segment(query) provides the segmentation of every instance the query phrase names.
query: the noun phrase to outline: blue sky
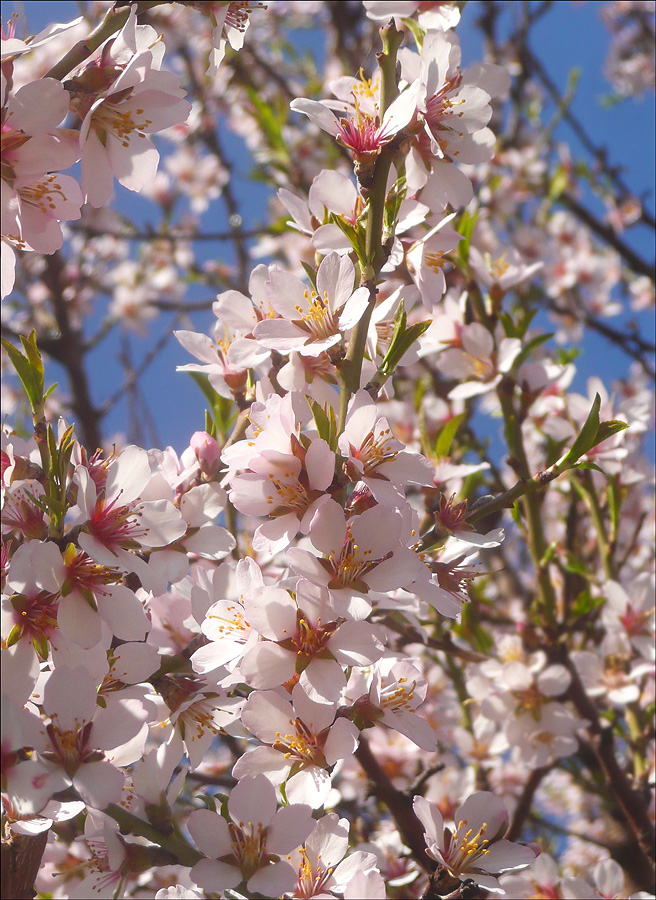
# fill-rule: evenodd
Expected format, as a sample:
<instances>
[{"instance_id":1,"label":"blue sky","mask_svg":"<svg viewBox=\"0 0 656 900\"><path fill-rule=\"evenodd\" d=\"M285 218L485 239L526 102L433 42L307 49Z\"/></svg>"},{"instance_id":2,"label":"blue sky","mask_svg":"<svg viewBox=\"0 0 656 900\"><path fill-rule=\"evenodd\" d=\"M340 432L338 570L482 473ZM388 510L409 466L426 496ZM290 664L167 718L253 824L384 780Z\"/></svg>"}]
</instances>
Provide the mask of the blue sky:
<instances>
[{"instance_id":1,"label":"blue sky","mask_svg":"<svg viewBox=\"0 0 656 900\"><path fill-rule=\"evenodd\" d=\"M647 207L654 211L654 103L652 94L641 100L627 100L608 108L602 101L612 90L602 71L609 42L608 34L599 14L603 3L590 1L586 3L558 2L533 30L532 45L555 84L564 93L572 67L580 68L580 77L572 108L595 144L607 145L611 162L621 167L624 179L639 196L648 191ZM181 452L192 432L203 427L204 400L187 375L175 372L175 366L192 360L173 338L144 375L142 385L157 422L160 447L169 444ZM577 361L579 372L573 388L585 393L585 381L591 374L601 374L607 384L627 371L626 356L602 338L590 334L586 340L582 356ZM244 227L265 221L267 190L243 179L251 164L239 138L228 138L225 146L235 165L235 189L243 200ZM65 0L57 3L33 1L25 4L5 3L2 14L6 18L15 9L26 14L30 32L36 32L54 19L66 21L78 15L77 3ZM114 361L120 343L116 334L103 344L103 364L91 375L95 402L99 404L120 385L123 375ZM480 2L469 2L458 30L466 66L481 59L480 35L471 25L480 12ZM636 227L625 236L631 245L649 260L654 258L653 233ZM105 421L105 435L126 430L126 403L119 403ZM631 312L608 320L616 328L630 319L637 319L639 328L651 336L654 327L651 312L637 316ZM147 217L141 200L135 205L134 196L118 187L116 206ZM211 230L222 229L226 217L221 199L217 200L202 222L211 222ZM574 155L587 155L565 123L560 124L555 135L572 146ZM322 36L303 35L303 46L322 54ZM161 335L170 325L170 317L163 315L149 337ZM584 199L593 211L602 213L602 204L591 193ZM196 328L207 329L213 318L210 314L195 317ZM230 261L229 247L208 248L208 252ZM133 340L135 359L139 359L146 350ZM53 372L52 378L64 386L66 380ZM489 422L493 434L499 426Z\"/></svg>"}]
</instances>

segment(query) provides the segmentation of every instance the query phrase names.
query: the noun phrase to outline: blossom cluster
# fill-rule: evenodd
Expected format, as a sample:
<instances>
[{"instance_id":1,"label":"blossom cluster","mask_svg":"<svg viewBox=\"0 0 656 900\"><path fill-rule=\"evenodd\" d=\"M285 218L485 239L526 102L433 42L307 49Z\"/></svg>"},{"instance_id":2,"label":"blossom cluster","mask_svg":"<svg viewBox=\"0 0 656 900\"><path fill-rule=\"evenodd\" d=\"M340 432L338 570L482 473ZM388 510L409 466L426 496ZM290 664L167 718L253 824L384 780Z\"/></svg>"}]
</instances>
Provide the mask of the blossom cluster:
<instances>
[{"instance_id":1,"label":"blossom cluster","mask_svg":"<svg viewBox=\"0 0 656 900\"><path fill-rule=\"evenodd\" d=\"M504 252L494 233L494 176L527 163L495 152L494 108L511 88L508 70L494 63L462 67L457 3L364 2L364 13L380 32L382 49L371 75L332 74L320 96L291 98L292 129L314 128L313 143L330 149L304 161L306 177L280 185L276 200L288 215L294 264L263 263L213 300L210 333L176 327L178 345L194 359L177 367L202 383L211 410L182 453L128 444L97 450L81 442L64 415L54 418L35 332L3 345L30 403L34 432L2 431L2 804L10 851L47 834L31 878L39 894L57 897L201 897L368 898L500 896L616 896L644 886L640 868L624 871L610 857L601 832L615 822L621 844L643 854L654 746L647 719L653 699L653 575L641 440L650 423L649 387L637 376L612 396L592 378L588 397L570 391L575 364L550 357L521 302L538 283L557 299L576 284L585 295L584 266L597 259L587 285L598 300L613 264L565 214L550 218L540 250L521 226ZM53 27L29 42L3 36L3 239L10 249L2 293L12 290L14 253L52 255L64 245L61 223L106 211L115 185L165 198L177 178L197 212L221 192L229 177L217 162L203 167L183 123L210 115L187 101L180 76L164 66L180 23L197 14L211 33L197 79L221 80L227 47L240 51L250 16L260 3L156 4L146 25L138 3L111 6L98 45L80 43L87 56L28 78L30 56L87 26ZM113 314L143 330L155 299L181 290L175 273L194 259L183 239L172 254L153 241L137 264L109 239L104 249L78 251L112 260ZM557 865L526 820L537 792L546 816L579 806L577 837L597 837L597 854ZM509 459L500 471L456 434L472 429L472 404L503 420ZM608 775L613 804L606 811L580 775L579 760ZM149 135L167 129L178 150L163 163ZM61 173L79 162L80 179ZM582 878L594 862L595 887Z\"/></svg>"}]
</instances>

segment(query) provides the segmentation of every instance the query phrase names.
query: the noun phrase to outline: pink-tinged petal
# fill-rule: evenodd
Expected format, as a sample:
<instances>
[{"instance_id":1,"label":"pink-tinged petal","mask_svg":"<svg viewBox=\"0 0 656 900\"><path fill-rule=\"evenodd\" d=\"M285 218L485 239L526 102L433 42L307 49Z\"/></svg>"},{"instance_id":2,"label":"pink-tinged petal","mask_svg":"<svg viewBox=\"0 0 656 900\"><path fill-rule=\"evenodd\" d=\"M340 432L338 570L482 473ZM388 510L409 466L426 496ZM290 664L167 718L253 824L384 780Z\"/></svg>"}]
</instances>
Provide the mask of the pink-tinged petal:
<instances>
[{"instance_id":1,"label":"pink-tinged petal","mask_svg":"<svg viewBox=\"0 0 656 900\"><path fill-rule=\"evenodd\" d=\"M264 774L272 784L277 785L283 782L290 770L291 766L285 758L283 754L272 748L262 746L244 754L233 767L232 772L233 777L240 779L248 775L255 775Z\"/></svg>"},{"instance_id":2,"label":"pink-tinged petal","mask_svg":"<svg viewBox=\"0 0 656 900\"><path fill-rule=\"evenodd\" d=\"M382 722L407 737L420 748L429 752L435 752L437 743L437 736L431 725L419 715L409 710L400 709L383 717Z\"/></svg>"},{"instance_id":3,"label":"pink-tinged petal","mask_svg":"<svg viewBox=\"0 0 656 900\"><path fill-rule=\"evenodd\" d=\"M10 798L11 804L19 815L31 816L41 812L54 793L64 789L70 785L70 781L61 769L53 767L54 771L49 770L48 765L35 759L29 759L9 768L2 774L6 781L3 786L3 793Z\"/></svg>"},{"instance_id":4,"label":"pink-tinged petal","mask_svg":"<svg viewBox=\"0 0 656 900\"><path fill-rule=\"evenodd\" d=\"M143 186L153 181L156 175L159 161L159 153L148 138L136 136L132 136L129 147L125 147L123 142L110 132L107 136L107 151L114 176L124 187L131 191L140 192Z\"/></svg>"},{"instance_id":5,"label":"pink-tinged petal","mask_svg":"<svg viewBox=\"0 0 656 900\"><path fill-rule=\"evenodd\" d=\"M551 697L556 697L562 695L568 688L571 682L571 675L567 669L561 665L551 665L538 676L538 685L540 692Z\"/></svg>"},{"instance_id":6,"label":"pink-tinged petal","mask_svg":"<svg viewBox=\"0 0 656 900\"><path fill-rule=\"evenodd\" d=\"M13 288L15 280L15 266L16 258L14 250L10 244L3 240L1 256L1 278L0 297L3 299L8 296Z\"/></svg>"},{"instance_id":7,"label":"pink-tinged petal","mask_svg":"<svg viewBox=\"0 0 656 900\"><path fill-rule=\"evenodd\" d=\"M271 689L284 683L293 677L295 670L295 653L285 649L277 644L270 641L263 641L258 644L247 653L240 664L239 669L242 677L249 686L258 689Z\"/></svg>"},{"instance_id":8,"label":"pink-tinged petal","mask_svg":"<svg viewBox=\"0 0 656 900\"><path fill-rule=\"evenodd\" d=\"M188 820L187 826L193 840L197 847L205 856L216 859L232 853L232 842L227 822L224 818L208 809L200 809L193 812Z\"/></svg>"},{"instance_id":9,"label":"pink-tinged petal","mask_svg":"<svg viewBox=\"0 0 656 900\"><path fill-rule=\"evenodd\" d=\"M96 711L97 685L89 676L87 670L81 667L73 668L58 666L50 675L45 686L43 704L45 712L53 718L56 727L61 731L75 731L82 725L91 721Z\"/></svg>"},{"instance_id":10,"label":"pink-tinged petal","mask_svg":"<svg viewBox=\"0 0 656 900\"><path fill-rule=\"evenodd\" d=\"M105 487L105 494L108 501L118 498L119 506L127 505L139 497L151 478L151 472L147 451L134 445L130 445L123 450L109 470Z\"/></svg>"},{"instance_id":11,"label":"pink-tinged petal","mask_svg":"<svg viewBox=\"0 0 656 900\"><path fill-rule=\"evenodd\" d=\"M236 543L234 538L224 527L208 524L200 528L195 534L185 538L184 547L187 552L194 553L207 559L219 560L223 558L234 548Z\"/></svg>"},{"instance_id":12,"label":"pink-tinged petal","mask_svg":"<svg viewBox=\"0 0 656 900\"><path fill-rule=\"evenodd\" d=\"M77 591L60 599L57 617L57 623L64 636L85 649L93 647L100 641L102 633L102 620L98 613L91 608L86 600Z\"/></svg>"},{"instance_id":13,"label":"pink-tinged petal","mask_svg":"<svg viewBox=\"0 0 656 900\"><path fill-rule=\"evenodd\" d=\"M282 188L277 192L277 197L293 218L295 224L301 232L308 234L312 234L313 230L311 220L310 211L307 202L290 191Z\"/></svg>"},{"instance_id":14,"label":"pink-tinged petal","mask_svg":"<svg viewBox=\"0 0 656 900\"><path fill-rule=\"evenodd\" d=\"M209 364L216 364L218 360L216 344L206 335L189 331L181 330L172 332L182 347L202 362Z\"/></svg>"},{"instance_id":15,"label":"pink-tinged petal","mask_svg":"<svg viewBox=\"0 0 656 900\"><path fill-rule=\"evenodd\" d=\"M305 847L308 859L314 868L320 861L326 867L335 866L344 856L348 848L349 823L346 818L339 819L336 813L329 813L318 821L314 830L305 843Z\"/></svg>"},{"instance_id":16,"label":"pink-tinged petal","mask_svg":"<svg viewBox=\"0 0 656 900\"><path fill-rule=\"evenodd\" d=\"M247 887L250 892L256 893L266 896L278 897L294 888L297 882L297 874L288 862L280 861L259 869L247 882Z\"/></svg>"},{"instance_id":17,"label":"pink-tinged petal","mask_svg":"<svg viewBox=\"0 0 656 900\"><path fill-rule=\"evenodd\" d=\"M148 501L140 505L141 525L146 529L146 533L138 539L143 546L151 548L164 547L176 541L185 534L187 526L178 509L168 500Z\"/></svg>"},{"instance_id":18,"label":"pink-tinged petal","mask_svg":"<svg viewBox=\"0 0 656 900\"><path fill-rule=\"evenodd\" d=\"M313 765L299 771L286 782L286 794L291 803L308 804L313 810L323 806L327 799L331 789L331 779L327 771Z\"/></svg>"},{"instance_id":19,"label":"pink-tinged petal","mask_svg":"<svg viewBox=\"0 0 656 900\"><path fill-rule=\"evenodd\" d=\"M536 851L532 847L518 844L505 840L501 840L491 845L485 855L477 861L476 867L492 874L498 874L504 872L521 870L534 862L537 855Z\"/></svg>"},{"instance_id":20,"label":"pink-tinged petal","mask_svg":"<svg viewBox=\"0 0 656 900\"><path fill-rule=\"evenodd\" d=\"M346 685L346 676L341 666L335 660L314 658L300 676L299 683L304 692L313 702L331 705L339 701L341 692Z\"/></svg>"},{"instance_id":21,"label":"pink-tinged petal","mask_svg":"<svg viewBox=\"0 0 656 900\"><path fill-rule=\"evenodd\" d=\"M376 870L372 870L367 872L362 871L356 872L344 889L343 900L360 900L365 897L369 900L385 900L387 893L385 883L380 873Z\"/></svg>"},{"instance_id":22,"label":"pink-tinged petal","mask_svg":"<svg viewBox=\"0 0 656 900\"><path fill-rule=\"evenodd\" d=\"M236 887L242 880L241 870L234 866L219 861L215 859L203 859L194 865L190 872L190 878L198 886L211 893L222 891Z\"/></svg>"},{"instance_id":23,"label":"pink-tinged petal","mask_svg":"<svg viewBox=\"0 0 656 900\"><path fill-rule=\"evenodd\" d=\"M463 349L472 356L483 358L489 358L494 350L494 340L489 330L480 323L474 322L465 327L462 331L461 336Z\"/></svg>"},{"instance_id":24,"label":"pink-tinged petal","mask_svg":"<svg viewBox=\"0 0 656 900\"><path fill-rule=\"evenodd\" d=\"M324 439L314 439L310 445L306 454L305 464L308 476L308 480L310 489L323 491L327 489L331 483L334 476L335 454Z\"/></svg>"},{"instance_id":25,"label":"pink-tinged petal","mask_svg":"<svg viewBox=\"0 0 656 900\"><path fill-rule=\"evenodd\" d=\"M302 346L298 348L298 353L302 356L309 356L316 357L341 341L342 337L340 333L336 333L323 339L314 339L306 343Z\"/></svg>"},{"instance_id":26,"label":"pink-tinged petal","mask_svg":"<svg viewBox=\"0 0 656 900\"><path fill-rule=\"evenodd\" d=\"M73 777L73 785L87 805L100 810L105 809L111 802L119 802L126 776L108 761L102 760L95 762L87 763L81 766Z\"/></svg>"},{"instance_id":27,"label":"pink-tinged petal","mask_svg":"<svg viewBox=\"0 0 656 900\"><path fill-rule=\"evenodd\" d=\"M412 119L417 109L417 105L420 94L423 90L421 82L418 78L399 95L387 109L383 118L382 127L386 135L396 133L406 126Z\"/></svg>"},{"instance_id":28,"label":"pink-tinged petal","mask_svg":"<svg viewBox=\"0 0 656 900\"><path fill-rule=\"evenodd\" d=\"M320 563L318 558L309 552L296 547L292 547L287 552L286 557L289 564L296 573L312 582L321 586L325 586L330 582L330 577L326 571Z\"/></svg>"},{"instance_id":29,"label":"pink-tinged petal","mask_svg":"<svg viewBox=\"0 0 656 900\"><path fill-rule=\"evenodd\" d=\"M346 523L342 507L332 499L324 503L317 511L310 527L310 534L313 545L326 556L339 557L346 537Z\"/></svg>"},{"instance_id":30,"label":"pink-tinged petal","mask_svg":"<svg viewBox=\"0 0 656 900\"><path fill-rule=\"evenodd\" d=\"M315 216L321 220L324 214L321 206L332 212L346 216L351 216L354 210L358 196L357 190L352 180L340 172L324 168L314 180L308 195L310 209Z\"/></svg>"},{"instance_id":31,"label":"pink-tinged petal","mask_svg":"<svg viewBox=\"0 0 656 900\"><path fill-rule=\"evenodd\" d=\"M246 615L251 626L263 636L271 641L281 641L287 639L296 632L296 624L297 606L288 592L282 589L273 587L265 587L254 595L245 599L244 604Z\"/></svg>"},{"instance_id":32,"label":"pink-tinged petal","mask_svg":"<svg viewBox=\"0 0 656 900\"><path fill-rule=\"evenodd\" d=\"M110 698L104 708L99 708L94 718L91 731L90 742L101 750L111 750L132 739L138 733L149 714L143 703L139 699L114 700Z\"/></svg>"},{"instance_id":33,"label":"pink-tinged petal","mask_svg":"<svg viewBox=\"0 0 656 900\"><path fill-rule=\"evenodd\" d=\"M455 822L465 821L468 826L465 830L472 828L474 833L485 824L486 828L486 834L489 839L498 834L499 830L509 822L508 812L502 800L490 792L484 791L479 791L469 797L456 811Z\"/></svg>"},{"instance_id":34,"label":"pink-tinged petal","mask_svg":"<svg viewBox=\"0 0 656 900\"><path fill-rule=\"evenodd\" d=\"M366 550L371 552L367 556L372 559L378 559L395 549L400 537L402 524L401 516L387 509L374 508L366 510L352 521L351 530L354 542L362 551Z\"/></svg>"},{"instance_id":35,"label":"pink-tinged petal","mask_svg":"<svg viewBox=\"0 0 656 900\"><path fill-rule=\"evenodd\" d=\"M37 540L30 540L20 545L12 557L7 575L6 585L16 592L21 593L30 588L36 588L53 594L59 592L66 576L66 570L59 547L53 542L44 542Z\"/></svg>"},{"instance_id":36,"label":"pink-tinged petal","mask_svg":"<svg viewBox=\"0 0 656 900\"><path fill-rule=\"evenodd\" d=\"M159 668L160 662L159 654L156 648L149 644L137 642L129 642L120 645L117 649L112 651L113 662L111 672L113 678L126 684L135 684L143 682Z\"/></svg>"},{"instance_id":37,"label":"pink-tinged petal","mask_svg":"<svg viewBox=\"0 0 656 900\"><path fill-rule=\"evenodd\" d=\"M443 848L443 841L444 823L442 815L436 806L423 797L415 797L413 801L413 807L415 814L424 827L426 835L429 845L435 843L441 848Z\"/></svg>"},{"instance_id":38,"label":"pink-tinged petal","mask_svg":"<svg viewBox=\"0 0 656 900\"><path fill-rule=\"evenodd\" d=\"M316 733L320 732L331 726L335 716L336 708L334 704L317 703L310 698L300 685L296 685L292 692L292 698L295 717L298 717Z\"/></svg>"},{"instance_id":39,"label":"pink-tinged petal","mask_svg":"<svg viewBox=\"0 0 656 900\"><path fill-rule=\"evenodd\" d=\"M290 108L294 111L306 115L323 130L335 136L340 132L339 124L335 115L320 102L302 98L297 98L290 103Z\"/></svg>"},{"instance_id":40,"label":"pink-tinged petal","mask_svg":"<svg viewBox=\"0 0 656 900\"><path fill-rule=\"evenodd\" d=\"M375 868L377 863L377 858L375 854L362 851L355 851L346 859L339 863L333 872L334 888L339 888L343 890L345 886L349 883L356 873L362 872L366 872ZM369 900L371 899L369 894L362 894ZM346 851L346 846L341 855L339 859L343 856ZM322 860L325 860L325 855L322 853Z\"/></svg>"},{"instance_id":41,"label":"pink-tinged petal","mask_svg":"<svg viewBox=\"0 0 656 900\"><path fill-rule=\"evenodd\" d=\"M309 305L309 292L307 286L298 278L292 274L276 268L271 268L269 280L265 285L266 291L266 297L271 306L286 319L291 320L299 319L301 315L307 312Z\"/></svg>"},{"instance_id":42,"label":"pink-tinged petal","mask_svg":"<svg viewBox=\"0 0 656 900\"><path fill-rule=\"evenodd\" d=\"M329 642L328 646L331 653L339 663L345 666L366 666L379 659L384 651L384 637L373 626L365 625L355 622L344 622L337 630Z\"/></svg>"},{"instance_id":43,"label":"pink-tinged petal","mask_svg":"<svg viewBox=\"0 0 656 900\"><path fill-rule=\"evenodd\" d=\"M294 804L296 805L284 807L278 810L273 817L268 828L267 845L267 851L280 855L286 855L298 847L305 841L316 826L316 822L312 816L312 812L309 806Z\"/></svg>"},{"instance_id":44,"label":"pink-tinged petal","mask_svg":"<svg viewBox=\"0 0 656 900\"><path fill-rule=\"evenodd\" d=\"M324 753L328 765L332 765L340 759L346 758L352 755L358 747L359 741L359 731L353 722L343 718L338 718L330 729L324 748Z\"/></svg>"},{"instance_id":45,"label":"pink-tinged petal","mask_svg":"<svg viewBox=\"0 0 656 900\"><path fill-rule=\"evenodd\" d=\"M260 823L266 826L273 818L277 808L276 793L271 783L264 775L244 776L232 790L228 802L228 810L233 821L241 825L251 823Z\"/></svg>"},{"instance_id":46,"label":"pink-tinged petal","mask_svg":"<svg viewBox=\"0 0 656 900\"><path fill-rule=\"evenodd\" d=\"M309 337L309 333L285 319L266 319L257 325L253 333L254 337L262 346L285 353L301 348ZM301 318L297 313L296 318Z\"/></svg>"},{"instance_id":47,"label":"pink-tinged petal","mask_svg":"<svg viewBox=\"0 0 656 900\"><path fill-rule=\"evenodd\" d=\"M370 293L367 288L363 287L356 290L347 301L339 318L339 327L341 331L345 331L355 326L361 319L370 304Z\"/></svg>"},{"instance_id":48,"label":"pink-tinged petal","mask_svg":"<svg viewBox=\"0 0 656 900\"><path fill-rule=\"evenodd\" d=\"M331 252L338 252L340 255L349 253L352 249L352 245L346 236L337 225L331 224L326 224L318 227L312 236L311 241L317 252L321 254L327 254Z\"/></svg>"},{"instance_id":49,"label":"pink-tinged petal","mask_svg":"<svg viewBox=\"0 0 656 900\"><path fill-rule=\"evenodd\" d=\"M299 526L299 520L296 513L289 513L285 515L273 518L265 522L256 529L253 538L253 549L259 553L268 553L272 555L282 551L288 546L297 534Z\"/></svg>"},{"instance_id":50,"label":"pink-tinged petal","mask_svg":"<svg viewBox=\"0 0 656 900\"><path fill-rule=\"evenodd\" d=\"M431 605L442 615L449 618L455 618L462 612L462 601L458 599L435 583L428 581L413 583L410 590L415 593L418 597Z\"/></svg>"},{"instance_id":51,"label":"pink-tinged petal","mask_svg":"<svg viewBox=\"0 0 656 900\"><path fill-rule=\"evenodd\" d=\"M53 78L42 78L35 81L29 82L19 89L14 96L10 98L7 108L8 115L6 120L7 126L19 128L27 134L32 135L57 127L68 114L69 102L69 95L61 82Z\"/></svg>"},{"instance_id":52,"label":"pink-tinged petal","mask_svg":"<svg viewBox=\"0 0 656 900\"><path fill-rule=\"evenodd\" d=\"M150 621L146 615L141 602L130 589L123 585L113 585L107 587L106 594L99 594L96 599L99 613L109 626L116 637L128 641L135 641L142 640L150 629Z\"/></svg>"},{"instance_id":53,"label":"pink-tinged petal","mask_svg":"<svg viewBox=\"0 0 656 900\"><path fill-rule=\"evenodd\" d=\"M231 290L221 293L212 306L213 312L221 322L239 330L251 331L256 325L258 320L250 298L235 290Z\"/></svg>"},{"instance_id":54,"label":"pink-tinged petal","mask_svg":"<svg viewBox=\"0 0 656 900\"><path fill-rule=\"evenodd\" d=\"M317 293L321 296L327 296L330 308L334 312L341 308L347 300L353 293L354 288L355 270L353 264L348 256L341 256L336 253L331 253L320 262L317 274Z\"/></svg>"},{"instance_id":55,"label":"pink-tinged petal","mask_svg":"<svg viewBox=\"0 0 656 900\"><path fill-rule=\"evenodd\" d=\"M114 178L107 151L93 130L90 130L83 146L81 159L82 177L82 189L86 197L86 201L96 208L105 206L112 197Z\"/></svg>"},{"instance_id":56,"label":"pink-tinged petal","mask_svg":"<svg viewBox=\"0 0 656 900\"><path fill-rule=\"evenodd\" d=\"M242 721L247 729L265 743L273 744L276 740L279 733L285 734L295 731L291 705L272 691L258 691L250 695L242 711Z\"/></svg>"}]
</instances>

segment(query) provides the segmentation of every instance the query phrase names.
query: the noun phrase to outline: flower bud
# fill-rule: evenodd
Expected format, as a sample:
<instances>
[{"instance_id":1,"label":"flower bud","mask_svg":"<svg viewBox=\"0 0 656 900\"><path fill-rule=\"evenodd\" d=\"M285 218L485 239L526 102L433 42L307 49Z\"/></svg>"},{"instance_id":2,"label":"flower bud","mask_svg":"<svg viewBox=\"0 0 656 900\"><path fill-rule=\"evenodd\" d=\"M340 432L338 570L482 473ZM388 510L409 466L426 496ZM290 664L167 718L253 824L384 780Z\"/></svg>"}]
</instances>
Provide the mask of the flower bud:
<instances>
[{"instance_id":1,"label":"flower bud","mask_svg":"<svg viewBox=\"0 0 656 900\"><path fill-rule=\"evenodd\" d=\"M221 448L214 438L206 432L202 431L197 431L192 436L190 440L190 446L194 453L198 461L201 470L206 476L213 477L218 471L221 464Z\"/></svg>"}]
</instances>

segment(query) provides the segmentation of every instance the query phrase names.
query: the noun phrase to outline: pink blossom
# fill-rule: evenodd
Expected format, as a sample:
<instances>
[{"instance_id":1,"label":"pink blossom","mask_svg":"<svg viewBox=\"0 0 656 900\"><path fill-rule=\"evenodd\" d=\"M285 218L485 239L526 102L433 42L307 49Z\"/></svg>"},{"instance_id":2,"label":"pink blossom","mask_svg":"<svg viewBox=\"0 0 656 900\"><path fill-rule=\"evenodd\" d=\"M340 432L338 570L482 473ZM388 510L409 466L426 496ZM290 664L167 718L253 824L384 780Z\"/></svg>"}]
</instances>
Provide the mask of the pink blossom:
<instances>
[{"instance_id":1,"label":"pink blossom","mask_svg":"<svg viewBox=\"0 0 656 900\"><path fill-rule=\"evenodd\" d=\"M194 811L188 821L189 832L206 859L200 861L191 869L191 877L196 884L211 892L234 888L244 879L250 892L279 895L293 888L295 881L294 869L284 857L301 844L312 831L314 824L309 806L296 804L277 809L275 790L264 775L244 776L232 790L228 802L228 811L232 820L230 824L221 816L206 809Z\"/></svg>"},{"instance_id":2,"label":"pink blossom","mask_svg":"<svg viewBox=\"0 0 656 900\"><path fill-rule=\"evenodd\" d=\"M455 829L445 827L442 815L436 807L423 797L415 797L413 803L415 813L424 826L428 855L447 870L449 874L463 881L471 878L480 886L493 893L504 894L495 876L505 872L521 870L529 865L540 852L532 847L524 846L502 839L508 825L508 814L502 801L489 792L481 791L471 795L454 813Z\"/></svg>"}]
</instances>

